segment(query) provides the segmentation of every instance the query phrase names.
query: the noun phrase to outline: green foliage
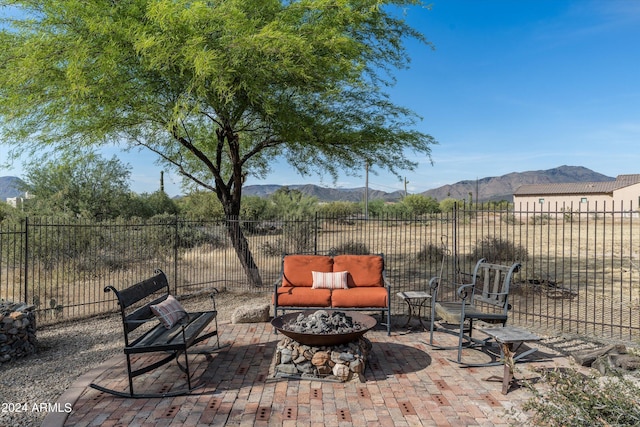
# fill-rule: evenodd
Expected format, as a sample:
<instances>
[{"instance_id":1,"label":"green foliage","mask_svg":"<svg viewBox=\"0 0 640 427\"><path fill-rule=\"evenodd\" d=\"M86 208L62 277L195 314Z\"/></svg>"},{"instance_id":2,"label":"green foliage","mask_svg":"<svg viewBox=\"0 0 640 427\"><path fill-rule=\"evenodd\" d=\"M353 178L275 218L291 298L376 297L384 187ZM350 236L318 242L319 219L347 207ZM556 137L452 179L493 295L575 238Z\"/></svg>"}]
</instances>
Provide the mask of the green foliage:
<instances>
[{"instance_id":1,"label":"green foliage","mask_svg":"<svg viewBox=\"0 0 640 427\"><path fill-rule=\"evenodd\" d=\"M358 215L362 213L362 208L359 204L354 202L338 201L328 203L320 204L318 207L318 213L325 217L335 218L337 220L345 220L351 217Z\"/></svg>"},{"instance_id":2,"label":"green foliage","mask_svg":"<svg viewBox=\"0 0 640 427\"><path fill-rule=\"evenodd\" d=\"M245 196L242 200L241 214L241 218L246 219L257 220L266 219L268 214L269 202L267 199L257 196Z\"/></svg>"},{"instance_id":3,"label":"green foliage","mask_svg":"<svg viewBox=\"0 0 640 427\"><path fill-rule=\"evenodd\" d=\"M541 426L562 427L609 426L635 426L640 425L640 388L637 383L618 375L610 377L597 377L593 375L584 375L573 369L543 371L542 381L549 386L540 391L534 387L529 387L534 396L524 404L524 409L533 413L533 424Z\"/></svg>"},{"instance_id":4,"label":"green foliage","mask_svg":"<svg viewBox=\"0 0 640 427\"><path fill-rule=\"evenodd\" d=\"M373 218L379 218L383 216L385 212L385 204L384 200L380 199L376 199L368 201L368 206L369 216Z\"/></svg>"},{"instance_id":5,"label":"green foliage","mask_svg":"<svg viewBox=\"0 0 640 427\"><path fill-rule=\"evenodd\" d=\"M37 215L54 215L72 218L79 217L99 220L115 218L127 213L130 206L131 194L128 183L130 173L127 166L121 164L117 158L106 160L97 155L90 153L85 155L65 156L43 163L34 160L28 167L25 178L27 190L32 197L24 203L25 212Z\"/></svg>"},{"instance_id":6,"label":"green foliage","mask_svg":"<svg viewBox=\"0 0 640 427\"><path fill-rule=\"evenodd\" d=\"M306 218L310 217L316 212L318 203L317 198L305 194L298 190L293 190L286 187L282 187L275 192L269 197L268 214L268 218Z\"/></svg>"},{"instance_id":7,"label":"green foliage","mask_svg":"<svg viewBox=\"0 0 640 427\"><path fill-rule=\"evenodd\" d=\"M481 258L486 258L487 261L493 263L504 263L523 262L528 259L528 251L523 247L502 239L494 237L486 237L476 245L468 256L472 261L476 261Z\"/></svg>"},{"instance_id":8,"label":"green foliage","mask_svg":"<svg viewBox=\"0 0 640 427\"><path fill-rule=\"evenodd\" d=\"M429 213L435 213L440 212L440 206L438 202L435 198L416 194L417 195L408 195L402 199L402 203L408 207L410 213L414 215L423 215Z\"/></svg>"},{"instance_id":9,"label":"green foliage","mask_svg":"<svg viewBox=\"0 0 640 427\"><path fill-rule=\"evenodd\" d=\"M5 202L0 201L0 223L11 224L16 224L20 222L24 218L24 214L21 211Z\"/></svg>"},{"instance_id":10,"label":"green foliage","mask_svg":"<svg viewBox=\"0 0 640 427\"><path fill-rule=\"evenodd\" d=\"M404 155L406 148L429 155L433 137L412 129L419 118L408 109L392 104L383 90L394 82L389 70L404 68L409 62L404 45L410 39L429 45L424 36L408 25L404 16L397 17L390 5L405 7L408 13L424 12L419 0L387 0L363 2L329 2L322 0L283 2L278 0L209 2L188 0L142 0L131 2L86 2L78 0L0 0L0 6L12 5L23 9L27 17L8 19L0 37L3 48L0 54L0 125L2 140L14 144L19 150L49 146L74 152L78 145L128 142L131 146L151 148L193 183L214 190L232 215L239 213L241 184L247 175L264 176L274 157L283 156L301 173L316 171L334 176L341 170L361 170L366 163L396 172L417 166Z\"/></svg>"},{"instance_id":11,"label":"green foliage","mask_svg":"<svg viewBox=\"0 0 640 427\"><path fill-rule=\"evenodd\" d=\"M402 203L385 203L383 206L382 215L389 218L395 218L400 219L409 218L413 216L413 214L408 206Z\"/></svg>"},{"instance_id":12,"label":"green foliage","mask_svg":"<svg viewBox=\"0 0 640 427\"><path fill-rule=\"evenodd\" d=\"M218 220L224 218L224 213L222 205L215 195L210 192L200 191L196 191L185 196L178 200L177 203L180 213L189 220L206 221Z\"/></svg>"},{"instance_id":13,"label":"green foliage","mask_svg":"<svg viewBox=\"0 0 640 427\"><path fill-rule=\"evenodd\" d=\"M167 195L164 191L159 190L150 194L144 193L141 195L132 197L132 203L131 207L133 208L128 216L139 216L143 218L150 218L157 215L167 214L172 215L177 215L180 211L178 204Z\"/></svg>"},{"instance_id":14,"label":"green foliage","mask_svg":"<svg viewBox=\"0 0 640 427\"><path fill-rule=\"evenodd\" d=\"M242 186L248 176L265 177L276 158L283 158L290 164L285 173L320 173L336 178L341 171L363 170L365 164L397 174L418 165L404 153L430 154L434 138L415 129L419 118L412 110L393 104L385 90L393 84L393 70L405 68L410 62L404 45L412 40L430 46L423 34L408 25L406 16L397 16L398 7L411 14L425 11L420 0L325 1L235 0L219 1L165 0L107 1L62 0L0 0L0 5L22 8L25 16L5 20L0 39L0 140L13 146L15 155L43 149L74 153L80 148L120 143L152 150L165 165L183 175L186 183L215 192L227 218L240 216ZM242 232L229 234L250 281L259 287L262 283ZM99 218L114 211L98 211Z\"/></svg>"},{"instance_id":15,"label":"green foliage","mask_svg":"<svg viewBox=\"0 0 640 427\"><path fill-rule=\"evenodd\" d=\"M453 212L456 205L461 206L463 205L464 201L459 200L451 198L446 198L440 202L440 211L444 213L451 212Z\"/></svg>"}]
</instances>

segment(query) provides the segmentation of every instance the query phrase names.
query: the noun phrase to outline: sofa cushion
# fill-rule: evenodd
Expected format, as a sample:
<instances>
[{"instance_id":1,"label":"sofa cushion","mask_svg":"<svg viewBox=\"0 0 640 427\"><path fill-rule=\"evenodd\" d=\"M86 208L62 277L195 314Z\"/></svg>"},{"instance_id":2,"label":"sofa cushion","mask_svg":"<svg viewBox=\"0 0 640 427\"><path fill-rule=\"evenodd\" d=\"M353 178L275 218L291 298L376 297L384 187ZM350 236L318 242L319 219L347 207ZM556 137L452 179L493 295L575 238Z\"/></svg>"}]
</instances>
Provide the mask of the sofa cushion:
<instances>
[{"instance_id":1,"label":"sofa cushion","mask_svg":"<svg viewBox=\"0 0 640 427\"><path fill-rule=\"evenodd\" d=\"M313 289L309 287L302 287L284 286L277 289L278 301L278 306L301 307L331 307L331 290L327 289Z\"/></svg>"},{"instance_id":2,"label":"sofa cushion","mask_svg":"<svg viewBox=\"0 0 640 427\"><path fill-rule=\"evenodd\" d=\"M339 289L332 291L331 300L331 304L333 308L349 308L347 307L360 308L369 307L384 308L388 307L388 296L387 289L383 287L357 287L346 290Z\"/></svg>"},{"instance_id":3,"label":"sofa cushion","mask_svg":"<svg viewBox=\"0 0 640 427\"><path fill-rule=\"evenodd\" d=\"M284 263L283 270L284 276L281 285L285 286L312 287L313 281L312 271L325 272L332 272L333 261L331 257L318 255L288 255L284 257Z\"/></svg>"},{"instance_id":4,"label":"sofa cushion","mask_svg":"<svg viewBox=\"0 0 640 427\"><path fill-rule=\"evenodd\" d=\"M382 257L378 255L339 255L334 257L333 262L333 269L336 271L348 271L348 287L367 287L384 286L382 277L384 266L384 261Z\"/></svg>"},{"instance_id":5,"label":"sofa cushion","mask_svg":"<svg viewBox=\"0 0 640 427\"><path fill-rule=\"evenodd\" d=\"M312 289L348 289L347 280L348 272L344 271L336 272L322 272L312 271L313 281Z\"/></svg>"}]
</instances>

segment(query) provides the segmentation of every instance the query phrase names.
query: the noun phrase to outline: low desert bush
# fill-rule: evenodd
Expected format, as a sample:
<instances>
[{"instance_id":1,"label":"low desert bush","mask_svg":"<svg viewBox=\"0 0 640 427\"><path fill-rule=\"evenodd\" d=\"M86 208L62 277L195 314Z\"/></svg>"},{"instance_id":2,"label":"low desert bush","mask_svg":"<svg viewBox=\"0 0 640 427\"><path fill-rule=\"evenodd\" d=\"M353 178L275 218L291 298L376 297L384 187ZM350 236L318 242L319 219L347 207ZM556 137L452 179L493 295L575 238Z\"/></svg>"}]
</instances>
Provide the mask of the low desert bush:
<instances>
[{"instance_id":1,"label":"low desert bush","mask_svg":"<svg viewBox=\"0 0 640 427\"><path fill-rule=\"evenodd\" d=\"M329 251L333 254L338 255L348 254L353 255L365 255L370 254L370 249L365 243L352 241L349 241L336 246Z\"/></svg>"},{"instance_id":2,"label":"low desert bush","mask_svg":"<svg viewBox=\"0 0 640 427\"><path fill-rule=\"evenodd\" d=\"M428 263L432 263L439 262L442 260L444 253L444 249L440 246L432 244L434 243L429 243L422 248L417 254L417 260L421 262Z\"/></svg>"},{"instance_id":3,"label":"low desert bush","mask_svg":"<svg viewBox=\"0 0 640 427\"><path fill-rule=\"evenodd\" d=\"M638 383L619 375L607 376L585 375L573 369L569 369L544 371L541 379L542 387L535 388L529 384L533 397L522 407L532 415L532 424L537 426L568 427L599 426L640 426L640 389Z\"/></svg>"},{"instance_id":4,"label":"low desert bush","mask_svg":"<svg viewBox=\"0 0 640 427\"><path fill-rule=\"evenodd\" d=\"M528 254L527 249L519 245L516 245L509 241L494 237L486 237L475 246L469 256L469 259L473 260L477 260L484 257L488 262L495 263L523 262L528 259Z\"/></svg>"}]
</instances>

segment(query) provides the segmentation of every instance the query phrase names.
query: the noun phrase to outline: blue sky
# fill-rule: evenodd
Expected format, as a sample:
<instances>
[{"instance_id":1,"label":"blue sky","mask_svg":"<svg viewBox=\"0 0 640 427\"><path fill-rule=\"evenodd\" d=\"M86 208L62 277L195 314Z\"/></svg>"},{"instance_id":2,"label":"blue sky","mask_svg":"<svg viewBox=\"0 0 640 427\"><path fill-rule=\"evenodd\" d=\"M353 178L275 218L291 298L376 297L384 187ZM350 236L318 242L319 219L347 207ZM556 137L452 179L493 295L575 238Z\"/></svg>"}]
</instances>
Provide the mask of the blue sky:
<instances>
[{"instance_id":1,"label":"blue sky","mask_svg":"<svg viewBox=\"0 0 640 427\"><path fill-rule=\"evenodd\" d=\"M418 169L404 173L409 193L417 193L447 184L516 172L550 169L562 165L583 166L609 176L640 172L640 48L640 0L434 0L431 10L409 9L406 16L409 23L423 32L435 46L435 50L416 43L408 45L412 68L396 72L397 84L389 92L394 102L408 107L424 118L417 127L440 141L432 149L433 166L428 158L406 153L419 163ZM160 174L152 154L144 152L124 153L109 149L107 156L115 154L132 167L132 190L139 192L151 192L157 190ZM291 173L281 173L287 167L274 167L275 172L262 181L250 177L245 184L298 184L311 183L332 187L362 187L365 183L364 171L357 177L344 175L335 183L327 176L300 177ZM404 189L403 180L375 170L369 174L369 187L387 191ZM165 185L169 195L180 194L180 179L166 172ZM22 174L20 163L14 163L12 168L0 168L0 176ZM0 156L5 156L6 148L0 147Z\"/></svg>"}]
</instances>

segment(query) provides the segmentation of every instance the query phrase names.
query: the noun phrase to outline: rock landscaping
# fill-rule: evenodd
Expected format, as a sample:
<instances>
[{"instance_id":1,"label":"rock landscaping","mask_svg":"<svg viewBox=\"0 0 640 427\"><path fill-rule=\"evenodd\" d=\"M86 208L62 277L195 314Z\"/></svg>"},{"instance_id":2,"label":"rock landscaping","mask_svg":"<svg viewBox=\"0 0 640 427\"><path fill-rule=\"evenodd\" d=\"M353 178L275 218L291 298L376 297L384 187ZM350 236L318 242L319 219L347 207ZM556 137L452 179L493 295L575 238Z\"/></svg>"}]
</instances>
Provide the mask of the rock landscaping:
<instances>
[{"instance_id":1,"label":"rock landscaping","mask_svg":"<svg viewBox=\"0 0 640 427\"><path fill-rule=\"evenodd\" d=\"M21 303L15 303L4 301L0 301L0 364L35 353L37 349L36 328L36 322L34 310L34 306Z\"/></svg>"},{"instance_id":2,"label":"rock landscaping","mask_svg":"<svg viewBox=\"0 0 640 427\"><path fill-rule=\"evenodd\" d=\"M312 346L301 344L290 338L283 338L277 345L274 359L273 378L288 378L321 379L330 381L343 382L354 380L362 380L368 355L372 346L370 341L362 337L357 340L344 344L332 346Z\"/></svg>"}]
</instances>

